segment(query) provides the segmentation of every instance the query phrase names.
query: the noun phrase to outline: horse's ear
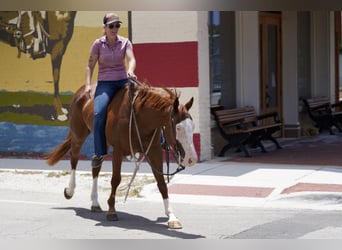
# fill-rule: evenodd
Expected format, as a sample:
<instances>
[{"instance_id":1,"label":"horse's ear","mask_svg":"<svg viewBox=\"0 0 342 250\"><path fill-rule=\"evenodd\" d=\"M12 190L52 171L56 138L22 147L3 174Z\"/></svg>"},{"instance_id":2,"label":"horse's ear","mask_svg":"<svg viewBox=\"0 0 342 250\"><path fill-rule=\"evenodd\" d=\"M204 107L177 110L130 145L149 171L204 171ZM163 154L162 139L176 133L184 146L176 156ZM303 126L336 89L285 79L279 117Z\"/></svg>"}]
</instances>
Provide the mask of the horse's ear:
<instances>
[{"instance_id":1,"label":"horse's ear","mask_svg":"<svg viewBox=\"0 0 342 250\"><path fill-rule=\"evenodd\" d=\"M175 113L177 113L178 112L179 100L177 96L174 101L173 108Z\"/></svg>"},{"instance_id":2,"label":"horse's ear","mask_svg":"<svg viewBox=\"0 0 342 250\"><path fill-rule=\"evenodd\" d=\"M185 105L186 110L188 110L192 107L194 98L192 96L191 98Z\"/></svg>"}]
</instances>

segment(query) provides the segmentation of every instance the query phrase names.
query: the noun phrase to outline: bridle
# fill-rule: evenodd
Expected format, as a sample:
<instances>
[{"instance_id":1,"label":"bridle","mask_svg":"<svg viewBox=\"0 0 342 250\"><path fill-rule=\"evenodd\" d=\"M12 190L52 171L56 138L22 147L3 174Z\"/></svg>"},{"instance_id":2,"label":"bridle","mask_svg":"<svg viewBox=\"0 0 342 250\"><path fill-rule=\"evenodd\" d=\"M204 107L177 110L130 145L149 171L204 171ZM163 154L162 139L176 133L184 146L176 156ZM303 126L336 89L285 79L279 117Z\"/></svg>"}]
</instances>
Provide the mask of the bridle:
<instances>
[{"instance_id":1,"label":"bridle","mask_svg":"<svg viewBox=\"0 0 342 250\"><path fill-rule=\"evenodd\" d=\"M171 106L170 108L170 119L171 135L172 135L175 142L176 142L173 148L169 144L165 135L166 134L165 129L165 127L162 127L162 134L164 138L163 148L164 148L166 154L165 155L166 159L167 173L162 175L167 176L167 180L169 184L170 178L170 176L172 176L185 169L185 167L181 164L182 156L182 152L180 148L180 145L176 138L176 130L174 117L174 110ZM170 173L170 155L171 151L173 153L173 157L178 165L177 169L174 172Z\"/></svg>"},{"instance_id":2,"label":"bridle","mask_svg":"<svg viewBox=\"0 0 342 250\"><path fill-rule=\"evenodd\" d=\"M131 156L135 163L135 168L127 189L124 201L126 201L129 191L141 163L146 159L146 160L154 171L167 177L167 181L170 182L170 177L176 174L185 169L185 168L181 163L182 157L182 153L178 144L176 137L176 131L175 122L173 117L174 113L174 110L172 106L170 106L169 113L170 113L171 133L176 143L172 148L167 141L165 134L165 127L161 128L164 139L163 148L166 152L165 157L166 157L167 173L162 172L154 168L148 156L148 153L157 133L158 129L159 128L155 128L151 139L145 151L142 143L138 125L136 120L136 116L135 112L134 105L137 95L135 95L134 84L141 85L143 84L137 80L133 79L129 79L129 94L131 107L130 111L129 128L129 140ZM138 161L135 157L132 143L132 135L133 123L135 128L139 144L140 149L144 156ZM170 173L170 153L173 152L173 156L178 166L174 172Z\"/></svg>"}]
</instances>

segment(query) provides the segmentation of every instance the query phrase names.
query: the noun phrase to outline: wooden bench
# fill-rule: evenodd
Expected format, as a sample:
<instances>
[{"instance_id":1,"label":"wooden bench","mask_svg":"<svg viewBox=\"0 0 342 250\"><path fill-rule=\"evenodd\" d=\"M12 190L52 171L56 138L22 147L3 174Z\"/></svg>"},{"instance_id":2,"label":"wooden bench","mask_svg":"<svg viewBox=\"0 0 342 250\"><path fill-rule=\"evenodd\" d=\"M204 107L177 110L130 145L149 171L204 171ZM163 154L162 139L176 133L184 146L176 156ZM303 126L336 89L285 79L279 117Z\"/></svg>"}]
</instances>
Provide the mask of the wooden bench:
<instances>
[{"instance_id":1,"label":"wooden bench","mask_svg":"<svg viewBox=\"0 0 342 250\"><path fill-rule=\"evenodd\" d=\"M268 113L268 114L257 115L254 107L246 107L231 109L216 110L214 114L220 133L227 142L227 144L220 150L219 156L223 156L228 149L236 147L245 153L245 155L249 157L251 156L245 145L250 145L254 147L259 146L264 153L266 151L261 141L264 140L270 140L275 143L276 146L279 150L281 147L278 142L273 136L274 132L280 130L282 125L279 119L277 112Z\"/></svg>"},{"instance_id":2,"label":"wooden bench","mask_svg":"<svg viewBox=\"0 0 342 250\"><path fill-rule=\"evenodd\" d=\"M337 103L331 104L328 98L322 97L315 97L317 98L303 99L304 103L309 116L321 133L325 128L331 133L329 134L334 134L332 127L335 126L341 133L342 131L340 124L342 123L342 111L336 111L336 107L342 107L342 103Z\"/></svg>"}]
</instances>

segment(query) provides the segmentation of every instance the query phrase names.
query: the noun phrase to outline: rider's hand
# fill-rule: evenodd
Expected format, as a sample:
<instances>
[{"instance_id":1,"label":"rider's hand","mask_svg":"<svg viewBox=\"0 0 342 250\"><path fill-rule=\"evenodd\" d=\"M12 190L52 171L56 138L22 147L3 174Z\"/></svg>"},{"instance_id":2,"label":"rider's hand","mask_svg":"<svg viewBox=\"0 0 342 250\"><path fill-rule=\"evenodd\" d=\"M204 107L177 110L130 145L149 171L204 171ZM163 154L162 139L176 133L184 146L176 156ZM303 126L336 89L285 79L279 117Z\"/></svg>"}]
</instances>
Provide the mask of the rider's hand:
<instances>
[{"instance_id":1,"label":"rider's hand","mask_svg":"<svg viewBox=\"0 0 342 250\"><path fill-rule=\"evenodd\" d=\"M90 98L91 94L91 85L90 84L86 84L85 87L85 92Z\"/></svg>"},{"instance_id":2,"label":"rider's hand","mask_svg":"<svg viewBox=\"0 0 342 250\"><path fill-rule=\"evenodd\" d=\"M129 71L127 73L128 78L132 79L137 80L137 76L133 73L135 72Z\"/></svg>"}]
</instances>

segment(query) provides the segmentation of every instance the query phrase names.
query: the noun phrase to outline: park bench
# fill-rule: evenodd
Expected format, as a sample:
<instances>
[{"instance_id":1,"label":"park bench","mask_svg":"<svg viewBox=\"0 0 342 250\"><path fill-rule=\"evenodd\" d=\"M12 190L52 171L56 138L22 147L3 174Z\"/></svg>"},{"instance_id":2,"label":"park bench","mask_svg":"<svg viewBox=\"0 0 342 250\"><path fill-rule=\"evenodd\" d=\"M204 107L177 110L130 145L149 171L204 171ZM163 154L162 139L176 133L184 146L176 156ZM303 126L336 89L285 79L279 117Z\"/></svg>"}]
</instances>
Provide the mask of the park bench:
<instances>
[{"instance_id":1,"label":"park bench","mask_svg":"<svg viewBox=\"0 0 342 250\"><path fill-rule=\"evenodd\" d=\"M342 120L342 111L337 111L337 107L342 107L342 102L336 103L330 103L329 99L324 97L315 97L317 98L303 99L304 103L309 116L321 133L324 129L329 130L330 134L334 134L333 129L334 125L341 133L342 131L341 126Z\"/></svg>"},{"instance_id":2,"label":"park bench","mask_svg":"<svg viewBox=\"0 0 342 250\"><path fill-rule=\"evenodd\" d=\"M277 112L273 112L265 114L257 115L254 107L248 106L239 108L217 110L213 113L221 135L227 142L220 151L219 156L223 156L228 149L233 148L237 148L244 152L246 156L250 157L251 156L246 146L249 145L253 147L259 146L263 152L267 152L261 141L264 140L271 140L279 150L281 147L273 135L276 131L280 130L282 125Z\"/></svg>"}]
</instances>

